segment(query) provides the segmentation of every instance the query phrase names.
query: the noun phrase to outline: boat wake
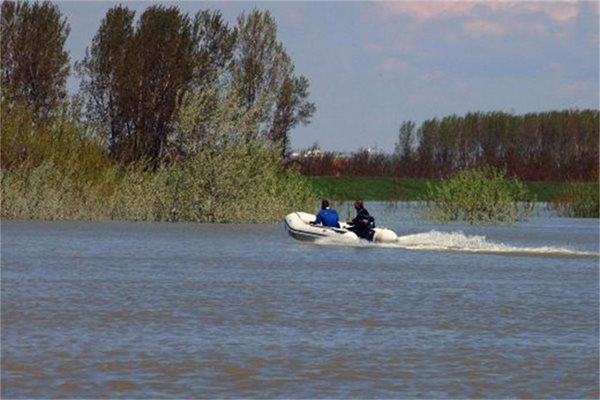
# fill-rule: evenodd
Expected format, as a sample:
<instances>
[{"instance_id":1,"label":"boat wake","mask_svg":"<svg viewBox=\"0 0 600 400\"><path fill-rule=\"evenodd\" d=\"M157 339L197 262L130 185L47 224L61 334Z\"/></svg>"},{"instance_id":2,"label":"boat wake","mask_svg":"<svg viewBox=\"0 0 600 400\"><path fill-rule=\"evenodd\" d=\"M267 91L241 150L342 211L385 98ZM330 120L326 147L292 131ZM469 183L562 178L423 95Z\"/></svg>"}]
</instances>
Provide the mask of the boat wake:
<instances>
[{"instance_id":1,"label":"boat wake","mask_svg":"<svg viewBox=\"0 0 600 400\"><path fill-rule=\"evenodd\" d=\"M538 256L587 257L599 257L600 253L594 252L576 250L564 247L547 246L533 247L523 247L488 241L485 236L475 235L467 235L460 231L456 232L443 232L432 230L428 232L399 236L397 242L384 244L372 243L362 240L355 242L350 245L360 247L371 247L398 248L412 250L442 251L447 252L480 253L507 255ZM316 242L319 244L330 245L348 245L348 242L336 242L330 239L323 239Z\"/></svg>"}]
</instances>

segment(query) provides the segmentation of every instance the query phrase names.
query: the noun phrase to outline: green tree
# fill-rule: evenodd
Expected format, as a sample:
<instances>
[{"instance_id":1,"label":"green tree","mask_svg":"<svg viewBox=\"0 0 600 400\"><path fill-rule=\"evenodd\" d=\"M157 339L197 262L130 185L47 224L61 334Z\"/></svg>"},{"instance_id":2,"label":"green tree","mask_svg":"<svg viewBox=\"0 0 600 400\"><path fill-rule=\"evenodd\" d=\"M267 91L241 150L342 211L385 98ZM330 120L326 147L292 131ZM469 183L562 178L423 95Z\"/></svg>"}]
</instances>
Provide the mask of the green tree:
<instances>
[{"instance_id":1,"label":"green tree","mask_svg":"<svg viewBox=\"0 0 600 400\"><path fill-rule=\"evenodd\" d=\"M1 8L0 50L2 55L0 59L2 95L10 108L15 102L25 102L34 110L34 118L45 118L50 116L66 95L65 86L69 70L69 56L63 47L71 29L61 14L57 6L49 2L37 3L3 1Z\"/></svg>"},{"instance_id":2,"label":"green tree","mask_svg":"<svg viewBox=\"0 0 600 400\"><path fill-rule=\"evenodd\" d=\"M233 52L235 48L237 37L237 28L230 29L219 11L201 10L195 16L193 22L193 41L196 47L195 60L194 78L196 85L207 86L214 83L218 80L224 80L230 72L232 66Z\"/></svg>"},{"instance_id":3,"label":"green tree","mask_svg":"<svg viewBox=\"0 0 600 400\"><path fill-rule=\"evenodd\" d=\"M533 113L517 116L501 112L469 113L465 117L452 116L424 121L419 128L415 157L420 176L430 178L445 177L460 170L480 167L487 165L506 170L507 174L529 180L598 180L598 168L599 112L595 110L565 110L540 113Z\"/></svg>"},{"instance_id":4,"label":"green tree","mask_svg":"<svg viewBox=\"0 0 600 400\"><path fill-rule=\"evenodd\" d=\"M415 137L415 123L412 121L404 121L399 128L399 132L398 141L395 145L395 149L394 154L399 164L400 171L397 171L406 177L410 173L411 165L413 161L413 148Z\"/></svg>"},{"instance_id":5,"label":"green tree","mask_svg":"<svg viewBox=\"0 0 600 400\"><path fill-rule=\"evenodd\" d=\"M171 153L181 157L186 157L197 151L201 146L213 146L218 142L229 140L231 132L236 130L232 127L238 127L236 122L242 118L243 111L240 106L240 99L238 93L232 90L230 86L233 57L233 51L236 44L237 30L229 28L219 11L202 10L195 15L193 23L193 39L195 47L193 81L191 90L187 91L177 112L177 122L172 135L169 139L169 149ZM235 133L247 135L247 128L241 128ZM254 118L253 113L248 113L246 120L250 121ZM228 137L224 138L221 132L228 132ZM222 127L226 124L230 124L231 128Z\"/></svg>"},{"instance_id":6,"label":"green tree","mask_svg":"<svg viewBox=\"0 0 600 400\"><path fill-rule=\"evenodd\" d=\"M219 149L240 141L244 138L255 136L258 128L257 118L258 112L258 106L248 110L241 106L241 101L239 93L223 85L214 85L195 88L187 92L178 111L174 133L170 141L176 153L184 157L194 156L202 148Z\"/></svg>"},{"instance_id":7,"label":"green tree","mask_svg":"<svg viewBox=\"0 0 600 400\"><path fill-rule=\"evenodd\" d=\"M239 16L237 28L238 35L233 72L233 85L240 94L243 106L248 109L260 105L258 119L262 126L261 133L269 137L276 145L281 146L284 155L289 142L289 131L299 123L307 124L315 111L315 105L307 101L308 95L308 80L303 76L295 77L293 64L284 47L277 39L277 26L270 12L254 10L247 16L243 14Z\"/></svg>"},{"instance_id":8,"label":"green tree","mask_svg":"<svg viewBox=\"0 0 600 400\"><path fill-rule=\"evenodd\" d=\"M427 120L422 123L418 130L419 143L417 151L418 167L419 175L423 177L434 177L436 173L433 168L434 152L437 139L437 133L439 124L436 118L432 120Z\"/></svg>"},{"instance_id":9,"label":"green tree","mask_svg":"<svg viewBox=\"0 0 600 400\"><path fill-rule=\"evenodd\" d=\"M286 77L279 91L272 125L270 135L271 140L279 146L284 158L289 148L289 132L300 123L304 125L308 124L312 115L316 110L314 103L306 101L309 94L308 89L309 85L308 81L303 75L298 78L294 77Z\"/></svg>"},{"instance_id":10,"label":"green tree","mask_svg":"<svg viewBox=\"0 0 600 400\"><path fill-rule=\"evenodd\" d=\"M250 108L260 101L262 96L269 98L269 103L265 104L263 111L263 118L267 118L268 109L272 106L277 89L289 74L290 60L283 47L277 40L276 34L277 30L276 24L269 11L262 12L255 9L247 16L243 12L238 18L237 23L238 37L235 54L235 62L233 72L233 84L240 93L245 107Z\"/></svg>"}]
</instances>

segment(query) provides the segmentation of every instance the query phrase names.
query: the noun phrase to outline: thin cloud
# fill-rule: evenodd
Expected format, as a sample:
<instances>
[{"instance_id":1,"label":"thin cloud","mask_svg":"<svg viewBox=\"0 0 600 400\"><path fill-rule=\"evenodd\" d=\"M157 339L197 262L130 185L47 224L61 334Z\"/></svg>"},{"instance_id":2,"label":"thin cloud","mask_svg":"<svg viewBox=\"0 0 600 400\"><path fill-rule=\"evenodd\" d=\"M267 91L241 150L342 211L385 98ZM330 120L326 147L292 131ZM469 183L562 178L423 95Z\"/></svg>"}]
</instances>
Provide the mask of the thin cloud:
<instances>
[{"instance_id":1,"label":"thin cloud","mask_svg":"<svg viewBox=\"0 0 600 400\"><path fill-rule=\"evenodd\" d=\"M574 2L529 2L525 3L518 3L518 6L528 13L540 13L544 14L552 20L559 23L566 23L575 19L579 14L579 8L578 3Z\"/></svg>"},{"instance_id":2,"label":"thin cloud","mask_svg":"<svg viewBox=\"0 0 600 400\"><path fill-rule=\"evenodd\" d=\"M403 60L397 58L391 57L387 57L383 62L383 71L390 74L397 75L402 75L411 71L411 67L409 63Z\"/></svg>"},{"instance_id":3,"label":"thin cloud","mask_svg":"<svg viewBox=\"0 0 600 400\"><path fill-rule=\"evenodd\" d=\"M406 15L421 21L465 15L468 15L478 3L473 2L431 2L402 1L398 2L385 2L377 3L393 14L400 15Z\"/></svg>"},{"instance_id":4,"label":"thin cloud","mask_svg":"<svg viewBox=\"0 0 600 400\"><path fill-rule=\"evenodd\" d=\"M393 15L403 15L411 17L421 22L457 17L471 17L482 11L507 12L518 15L529 16L536 14L541 14L553 21L559 23L565 23L573 21L579 14L579 2L575 1L551 2L528 2L506 1L497 1L414 1L384 2L376 3Z\"/></svg>"},{"instance_id":5,"label":"thin cloud","mask_svg":"<svg viewBox=\"0 0 600 400\"><path fill-rule=\"evenodd\" d=\"M484 19L473 19L465 22L464 27L466 33L473 35L483 35L500 36L504 35L508 33L508 27L498 22Z\"/></svg>"},{"instance_id":6,"label":"thin cloud","mask_svg":"<svg viewBox=\"0 0 600 400\"><path fill-rule=\"evenodd\" d=\"M519 19L505 17L501 18L493 18L488 17L484 18L472 18L466 21L462 24L464 32L470 37L487 36L495 36L497 37L511 35L529 35L534 34L543 35L548 33L549 29L548 25L535 20L526 21Z\"/></svg>"}]
</instances>

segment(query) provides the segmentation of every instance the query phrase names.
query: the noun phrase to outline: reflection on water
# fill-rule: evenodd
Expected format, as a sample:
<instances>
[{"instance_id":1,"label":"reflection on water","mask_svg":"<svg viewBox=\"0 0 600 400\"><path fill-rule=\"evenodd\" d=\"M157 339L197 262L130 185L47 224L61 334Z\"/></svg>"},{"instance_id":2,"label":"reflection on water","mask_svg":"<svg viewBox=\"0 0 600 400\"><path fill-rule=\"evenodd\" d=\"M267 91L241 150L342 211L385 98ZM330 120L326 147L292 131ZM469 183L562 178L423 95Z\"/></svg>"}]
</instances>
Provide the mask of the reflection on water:
<instances>
[{"instance_id":1,"label":"reflection on water","mask_svg":"<svg viewBox=\"0 0 600 400\"><path fill-rule=\"evenodd\" d=\"M387 211L381 205L370 205L379 222L401 233L413 244L391 248L372 246L320 246L293 241L279 225L220 225L121 223L2 222L2 398L75 397L79 398L200 397L336 398L528 397L598 398L598 227L597 220L559 219L546 214L510 227L435 226L419 220L409 206ZM582 258L566 254L494 254L413 248L420 234L435 244L463 234L464 246L488 245L538 249L544 247L592 254Z\"/></svg>"}]
</instances>

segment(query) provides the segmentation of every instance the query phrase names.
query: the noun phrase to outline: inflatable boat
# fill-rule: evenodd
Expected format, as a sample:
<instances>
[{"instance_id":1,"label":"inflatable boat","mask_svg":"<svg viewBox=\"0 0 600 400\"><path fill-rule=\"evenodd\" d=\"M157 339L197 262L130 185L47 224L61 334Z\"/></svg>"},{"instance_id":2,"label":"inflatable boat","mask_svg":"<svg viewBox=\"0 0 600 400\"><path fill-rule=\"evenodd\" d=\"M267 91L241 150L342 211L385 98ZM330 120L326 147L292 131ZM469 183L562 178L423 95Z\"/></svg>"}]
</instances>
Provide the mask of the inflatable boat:
<instances>
[{"instance_id":1,"label":"inflatable boat","mask_svg":"<svg viewBox=\"0 0 600 400\"><path fill-rule=\"evenodd\" d=\"M331 239L335 241L346 242L353 242L359 239L357 235L348 229L349 225L344 222L340 222L340 228L328 227L320 225L313 225L309 224L315 220L315 215L303 212L295 212L285 216L285 226L287 231L290 236L296 239L306 241L314 241L325 238ZM389 243L396 242L398 237L394 231L384 228L374 228L373 242L380 243Z\"/></svg>"}]
</instances>

